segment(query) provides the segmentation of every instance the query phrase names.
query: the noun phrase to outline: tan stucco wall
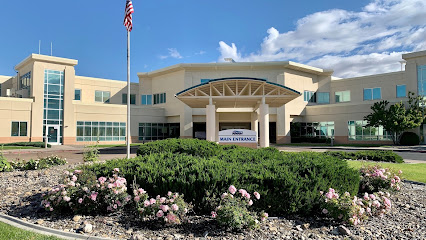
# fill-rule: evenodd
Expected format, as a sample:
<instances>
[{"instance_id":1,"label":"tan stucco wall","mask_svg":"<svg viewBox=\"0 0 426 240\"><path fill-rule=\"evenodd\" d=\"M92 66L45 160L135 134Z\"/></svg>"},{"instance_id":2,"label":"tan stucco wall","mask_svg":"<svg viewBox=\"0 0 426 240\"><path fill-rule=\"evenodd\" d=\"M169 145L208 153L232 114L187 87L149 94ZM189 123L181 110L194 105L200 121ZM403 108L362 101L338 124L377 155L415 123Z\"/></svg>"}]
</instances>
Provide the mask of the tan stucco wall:
<instances>
[{"instance_id":1,"label":"tan stucco wall","mask_svg":"<svg viewBox=\"0 0 426 240\"><path fill-rule=\"evenodd\" d=\"M27 99L4 97L0 97L0 143L17 142L29 142L31 137L30 132L31 128L33 127L31 123L31 105L33 101L32 99ZM13 121L22 122L27 122L27 136L17 137L11 137L11 126Z\"/></svg>"}]
</instances>

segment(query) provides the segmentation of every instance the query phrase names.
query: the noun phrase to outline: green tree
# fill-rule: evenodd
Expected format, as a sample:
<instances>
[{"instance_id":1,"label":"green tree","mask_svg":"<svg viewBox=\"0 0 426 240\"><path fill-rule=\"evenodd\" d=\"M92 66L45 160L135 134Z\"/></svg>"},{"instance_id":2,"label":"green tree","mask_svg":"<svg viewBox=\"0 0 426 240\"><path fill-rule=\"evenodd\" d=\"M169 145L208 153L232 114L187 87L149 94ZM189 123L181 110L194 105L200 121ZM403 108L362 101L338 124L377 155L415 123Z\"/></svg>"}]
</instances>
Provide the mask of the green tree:
<instances>
[{"instance_id":1,"label":"green tree","mask_svg":"<svg viewBox=\"0 0 426 240\"><path fill-rule=\"evenodd\" d=\"M420 126L425 119L424 98L420 96L415 96L415 94L409 91L408 95L409 101L405 104L402 102L396 103L388 107L389 102L385 100L384 101L376 102L371 108L373 112L364 117L364 120L368 121L367 126L377 127L382 126L385 130L389 132L394 143L394 144L398 144L402 133L407 130L415 128Z\"/></svg>"}]
</instances>

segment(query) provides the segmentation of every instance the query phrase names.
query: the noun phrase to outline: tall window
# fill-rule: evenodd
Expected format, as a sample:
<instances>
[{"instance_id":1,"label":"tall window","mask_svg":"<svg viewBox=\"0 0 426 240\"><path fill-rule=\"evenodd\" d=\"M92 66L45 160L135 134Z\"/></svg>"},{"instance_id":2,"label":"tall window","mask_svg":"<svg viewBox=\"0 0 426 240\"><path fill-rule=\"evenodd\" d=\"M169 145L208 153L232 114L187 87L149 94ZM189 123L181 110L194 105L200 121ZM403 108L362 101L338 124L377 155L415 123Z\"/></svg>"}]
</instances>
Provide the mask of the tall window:
<instances>
[{"instance_id":1,"label":"tall window","mask_svg":"<svg viewBox=\"0 0 426 240\"><path fill-rule=\"evenodd\" d=\"M154 102L154 104L159 104L166 103L166 93L160 93L158 94L153 94Z\"/></svg>"},{"instance_id":2,"label":"tall window","mask_svg":"<svg viewBox=\"0 0 426 240\"><path fill-rule=\"evenodd\" d=\"M75 89L75 96L74 100L81 100L81 89Z\"/></svg>"},{"instance_id":3,"label":"tall window","mask_svg":"<svg viewBox=\"0 0 426 240\"><path fill-rule=\"evenodd\" d=\"M307 102L316 102L316 97L315 92L311 91L306 91L305 89L304 94L304 101Z\"/></svg>"},{"instance_id":4,"label":"tall window","mask_svg":"<svg viewBox=\"0 0 426 240\"><path fill-rule=\"evenodd\" d=\"M19 90L26 89L28 90L28 94L29 96L31 77L31 71L23 75L19 78L19 84L18 88Z\"/></svg>"},{"instance_id":5,"label":"tall window","mask_svg":"<svg viewBox=\"0 0 426 240\"><path fill-rule=\"evenodd\" d=\"M384 140L391 140L391 139L390 135L386 132L382 126L378 127L368 127L366 126L368 122L364 120L361 120L357 121L349 121L348 124L348 134L349 140L365 140L369 141Z\"/></svg>"},{"instance_id":6,"label":"tall window","mask_svg":"<svg viewBox=\"0 0 426 240\"><path fill-rule=\"evenodd\" d=\"M338 102L349 102L350 100L350 92L348 89L347 91L343 91L335 92L335 100L336 104Z\"/></svg>"},{"instance_id":7,"label":"tall window","mask_svg":"<svg viewBox=\"0 0 426 240\"><path fill-rule=\"evenodd\" d=\"M418 66L418 95L422 96L426 96L426 65L421 65L423 66Z\"/></svg>"},{"instance_id":8,"label":"tall window","mask_svg":"<svg viewBox=\"0 0 426 240\"><path fill-rule=\"evenodd\" d=\"M364 88L364 101L367 100L374 100L381 99L381 88Z\"/></svg>"},{"instance_id":9,"label":"tall window","mask_svg":"<svg viewBox=\"0 0 426 240\"><path fill-rule=\"evenodd\" d=\"M45 137L46 125L54 125L59 126L59 142L62 143L63 123L63 112L64 106L63 102L64 96L64 71L47 70L46 68L45 72L44 85L44 103L43 120L44 118L43 127L43 135Z\"/></svg>"},{"instance_id":10,"label":"tall window","mask_svg":"<svg viewBox=\"0 0 426 240\"><path fill-rule=\"evenodd\" d=\"M108 91L100 91L96 90L95 93L95 102L99 102L108 103L110 102L110 92Z\"/></svg>"},{"instance_id":11,"label":"tall window","mask_svg":"<svg viewBox=\"0 0 426 240\"><path fill-rule=\"evenodd\" d=\"M130 104L134 104L132 105L136 104L136 95L134 94L130 94ZM122 96L122 104L127 104L127 93L123 93Z\"/></svg>"},{"instance_id":12,"label":"tall window","mask_svg":"<svg viewBox=\"0 0 426 240\"><path fill-rule=\"evenodd\" d=\"M407 96L406 91L406 85L397 85L396 88L396 94L397 98L407 97L405 96Z\"/></svg>"},{"instance_id":13,"label":"tall window","mask_svg":"<svg viewBox=\"0 0 426 240\"><path fill-rule=\"evenodd\" d=\"M328 92L317 92L316 95L317 99L317 103L328 103L326 104L330 103L330 93Z\"/></svg>"},{"instance_id":14,"label":"tall window","mask_svg":"<svg viewBox=\"0 0 426 240\"><path fill-rule=\"evenodd\" d=\"M27 136L27 122L12 122L11 131L11 136Z\"/></svg>"},{"instance_id":15,"label":"tall window","mask_svg":"<svg viewBox=\"0 0 426 240\"><path fill-rule=\"evenodd\" d=\"M152 105L152 95L141 95L141 105Z\"/></svg>"},{"instance_id":16,"label":"tall window","mask_svg":"<svg viewBox=\"0 0 426 240\"><path fill-rule=\"evenodd\" d=\"M1 91L1 85L3 84L0 84L0 98L2 96Z\"/></svg>"}]
</instances>

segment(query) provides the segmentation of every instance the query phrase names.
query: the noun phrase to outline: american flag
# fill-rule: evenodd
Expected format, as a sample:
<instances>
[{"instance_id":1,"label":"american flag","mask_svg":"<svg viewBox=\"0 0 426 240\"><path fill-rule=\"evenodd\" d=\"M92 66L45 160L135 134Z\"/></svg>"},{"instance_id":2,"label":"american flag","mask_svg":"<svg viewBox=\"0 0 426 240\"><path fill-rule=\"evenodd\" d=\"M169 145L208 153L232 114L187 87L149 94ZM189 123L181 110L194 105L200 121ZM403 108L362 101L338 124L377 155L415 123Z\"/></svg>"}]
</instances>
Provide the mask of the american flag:
<instances>
[{"instance_id":1,"label":"american flag","mask_svg":"<svg viewBox=\"0 0 426 240\"><path fill-rule=\"evenodd\" d=\"M132 14L134 11L133 6L131 0L127 0L126 2L125 15L124 19L124 23L123 23L125 27L126 27L129 32L132 30Z\"/></svg>"}]
</instances>

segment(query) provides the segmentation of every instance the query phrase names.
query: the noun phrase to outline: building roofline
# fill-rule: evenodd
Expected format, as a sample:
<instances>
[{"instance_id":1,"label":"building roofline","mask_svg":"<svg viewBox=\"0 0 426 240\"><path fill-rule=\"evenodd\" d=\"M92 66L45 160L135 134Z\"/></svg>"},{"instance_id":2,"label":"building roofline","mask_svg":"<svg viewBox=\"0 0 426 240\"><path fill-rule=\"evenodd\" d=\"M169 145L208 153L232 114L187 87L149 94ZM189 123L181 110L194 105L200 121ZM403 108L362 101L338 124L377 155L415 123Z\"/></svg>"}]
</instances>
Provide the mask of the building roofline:
<instances>
[{"instance_id":1,"label":"building roofline","mask_svg":"<svg viewBox=\"0 0 426 240\"><path fill-rule=\"evenodd\" d=\"M241 62L227 63L229 62L221 63L183 63L174 65L156 70L149 72L141 72L137 73L138 77L154 77L160 75L178 71L181 70L209 69L217 70L218 69L236 69L241 68L239 69L250 68L248 69L258 68L279 67L296 70L321 75L325 75L332 76L333 70L326 69L322 69L290 61L276 61L274 62Z\"/></svg>"},{"instance_id":2,"label":"building roofline","mask_svg":"<svg viewBox=\"0 0 426 240\"><path fill-rule=\"evenodd\" d=\"M108 79L102 78L92 77L76 75L75 78L80 78L88 80L103 81L112 82L110 81L115 82L126 84L127 84L127 81L123 80ZM132 82L129 84L133 84L137 85L140 83L136 82Z\"/></svg>"},{"instance_id":3,"label":"building roofline","mask_svg":"<svg viewBox=\"0 0 426 240\"><path fill-rule=\"evenodd\" d=\"M56 57L38 54L35 54L33 53L18 64L15 66L15 70L17 70L32 61L37 61L51 63L61 64L65 65L74 66L78 64L78 60L70 59L66 58Z\"/></svg>"},{"instance_id":4,"label":"building roofline","mask_svg":"<svg viewBox=\"0 0 426 240\"><path fill-rule=\"evenodd\" d=\"M332 81L334 81L339 82L337 81L356 80L366 78L377 77L389 75L403 74L406 71L398 71L394 72L382 73L369 75L346 78L332 79Z\"/></svg>"},{"instance_id":5,"label":"building roofline","mask_svg":"<svg viewBox=\"0 0 426 240\"><path fill-rule=\"evenodd\" d=\"M412 52L410 53L402 54L402 58L404 59L408 59L420 57L425 57L426 55L426 50L422 51Z\"/></svg>"}]
</instances>

